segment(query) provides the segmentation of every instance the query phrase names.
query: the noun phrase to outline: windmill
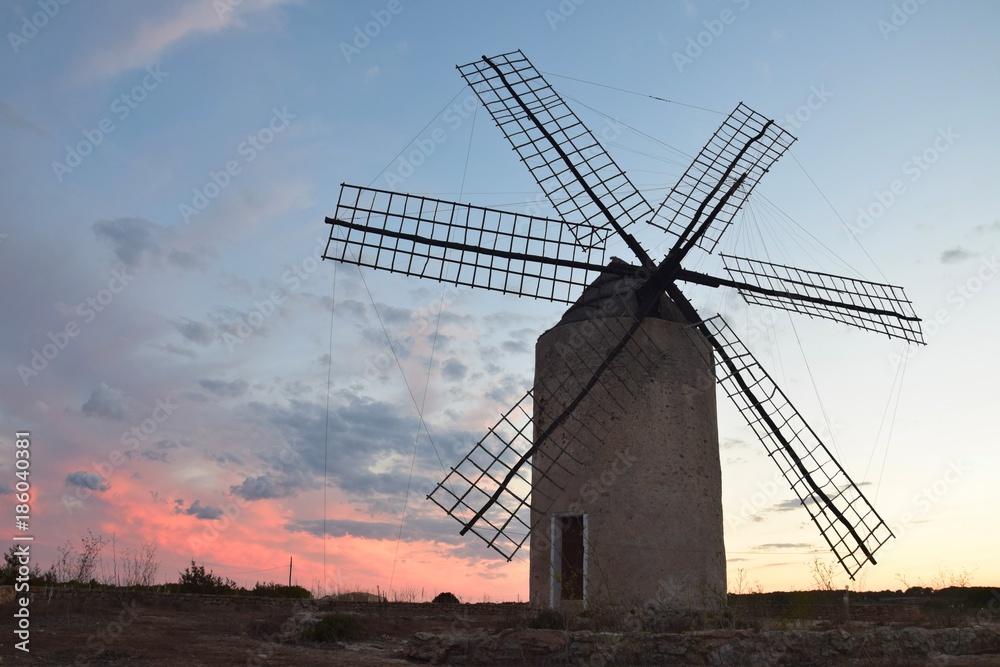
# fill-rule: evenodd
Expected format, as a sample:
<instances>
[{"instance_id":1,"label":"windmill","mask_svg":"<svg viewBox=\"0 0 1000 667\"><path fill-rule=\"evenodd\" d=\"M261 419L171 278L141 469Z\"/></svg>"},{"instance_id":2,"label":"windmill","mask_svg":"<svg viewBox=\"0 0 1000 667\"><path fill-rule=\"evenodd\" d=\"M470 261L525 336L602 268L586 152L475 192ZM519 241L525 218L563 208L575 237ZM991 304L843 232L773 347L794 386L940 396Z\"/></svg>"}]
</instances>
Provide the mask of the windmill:
<instances>
[{"instance_id":1,"label":"windmill","mask_svg":"<svg viewBox=\"0 0 1000 667\"><path fill-rule=\"evenodd\" d=\"M726 591L715 385L720 383L762 443L851 579L893 534L872 505L721 316L703 318L680 289L679 283L735 288L747 302L837 321L915 343L923 343L919 322L902 288L723 254L727 278L706 275L683 267L690 252L711 253L758 182L795 140L789 133L742 103L728 116L655 211L574 113L519 50L457 67L560 215L551 219L343 183L324 258L456 284L571 304L559 324L539 337L534 385L427 496L463 526L509 560L530 540L531 602L539 606L572 607L601 600L642 601L658 587L660 600L680 607L704 607ZM635 224L655 226L668 235L673 247L656 262L628 230ZM603 255L611 236L621 238L637 259L636 265Z\"/></svg>"}]
</instances>

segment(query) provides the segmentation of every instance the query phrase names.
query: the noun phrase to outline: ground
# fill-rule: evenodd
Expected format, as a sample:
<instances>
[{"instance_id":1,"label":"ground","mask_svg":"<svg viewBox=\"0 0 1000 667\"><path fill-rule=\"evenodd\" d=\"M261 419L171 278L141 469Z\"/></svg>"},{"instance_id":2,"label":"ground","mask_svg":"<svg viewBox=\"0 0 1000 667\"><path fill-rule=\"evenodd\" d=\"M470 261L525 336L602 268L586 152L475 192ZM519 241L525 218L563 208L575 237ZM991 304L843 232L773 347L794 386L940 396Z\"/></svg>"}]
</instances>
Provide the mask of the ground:
<instances>
[{"instance_id":1,"label":"ground","mask_svg":"<svg viewBox=\"0 0 1000 667\"><path fill-rule=\"evenodd\" d=\"M16 650L13 632L0 633L0 665L140 665L154 667L173 665L269 665L372 667L412 665L437 658L445 664L553 664L552 657L537 657L567 638L563 631L525 630L526 623L537 615L525 605L365 604L336 604L266 599L224 603L208 596L144 595L138 600L116 593L47 599L39 593L31 605L30 654ZM903 665L962 667L1000 666L1000 628L975 623L975 613L947 608L938 612L910 604L898 608L888 605L878 609L879 620L859 620L860 606L849 620L830 618L830 609L821 605L794 609L795 620L789 620L789 609L735 607L723 623L741 619L743 627L706 629L698 633L682 627L660 628L688 645L688 657L663 662L635 652L636 635L629 636L630 650L574 658L573 664L632 665L687 664L706 643L725 644L755 642L764 636L769 647L775 643L774 633L783 633L778 644L805 631L852 634L856 643L865 641L864 634L880 627L919 628L921 632L953 627L981 632L978 644L956 652L962 655L917 659L874 657L810 664ZM344 642L315 642L302 639L302 631L323 615L330 612L355 617L363 636ZM746 653L718 652L719 660L708 657L707 664L807 664L800 661L788 663L790 648L779 662L769 653L744 663ZM15 607L9 601L0 606L1 616L11 620ZM983 627L990 627L985 645L981 640Z\"/></svg>"}]
</instances>

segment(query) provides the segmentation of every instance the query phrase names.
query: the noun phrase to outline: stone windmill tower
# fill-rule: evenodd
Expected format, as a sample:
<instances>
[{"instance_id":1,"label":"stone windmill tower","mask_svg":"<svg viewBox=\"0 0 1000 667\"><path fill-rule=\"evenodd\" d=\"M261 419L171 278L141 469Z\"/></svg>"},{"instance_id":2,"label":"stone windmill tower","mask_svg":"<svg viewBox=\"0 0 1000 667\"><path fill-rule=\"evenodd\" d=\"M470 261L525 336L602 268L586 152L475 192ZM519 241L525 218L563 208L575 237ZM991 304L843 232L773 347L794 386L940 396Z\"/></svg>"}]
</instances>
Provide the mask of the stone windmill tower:
<instances>
[{"instance_id":1,"label":"stone windmill tower","mask_svg":"<svg viewBox=\"0 0 1000 667\"><path fill-rule=\"evenodd\" d=\"M571 608L606 602L640 603L652 599L685 609L714 606L726 589L715 385L720 382L781 470L840 563L851 578L893 534L858 488L720 315L703 319L679 288L681 282L736 288L746 301L837 321L922 344L919 322L901 288L722 254L729 279L686 270L682 262L692 252L711 252L757 183L795 139L742 103L729 115L655 211L572 111L519 50L458 67L548 198L562 219L549 219L364 187L343 184L325 258L426 278L572 304L559 324L541 336L536 347L536 384L441 481L428 497L509 561L530 538L530 596L534 605ZM634 224L655 226L672 236L672 248L656 262L627 230ZM604 257L606 240L614 234L635 254L635 264Z\"/></svg>"}]
</instances>

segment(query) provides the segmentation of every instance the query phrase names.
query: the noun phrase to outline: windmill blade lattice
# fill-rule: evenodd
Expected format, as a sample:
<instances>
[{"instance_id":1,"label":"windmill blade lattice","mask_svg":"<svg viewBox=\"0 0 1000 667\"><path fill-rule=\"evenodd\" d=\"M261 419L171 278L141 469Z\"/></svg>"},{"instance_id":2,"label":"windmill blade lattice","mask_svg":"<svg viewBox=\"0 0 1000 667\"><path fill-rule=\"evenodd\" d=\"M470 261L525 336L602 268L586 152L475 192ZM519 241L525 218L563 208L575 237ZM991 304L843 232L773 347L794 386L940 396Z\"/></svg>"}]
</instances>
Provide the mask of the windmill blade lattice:
<instances>
[{"instance_id":1,"label":"windmill blade lattice","mask_svg":"<svg viewBox=\"0 0 1000 667\"><path fill-rule=\"evenodd\" d=\"M659 207L651 224L678 237L678 243L686 239L701 221L699 213L712 211L723 197L731 184L746 173L746 178L743 184L723 206L714 221L697 240L696 245L707 252L712 252L723 234L760 179L796 139L769 119L740 103L700 152Z\"/></svg>"},{"instance_id":2,"label":"windmill blade lattice","mask_svg":"<svg viewBox=\"0 0 1000 667\"><path fill-rule=\"evenodd\" d=\"M765 447L769 456L774 460L845 570L852 579L866 562L876 563L873 553L894 535L864 495L797 411L782 391L720 316L716 316L701 323L715 347L720 383Z\"/></svg>"},{"instance_id":3,"label":"windmill blade lattice","mask_svg":"<svg viewBox=\"0 0 1000 667\"><path fill-rule=\"evenodd\" d=\"M733 279L773 292L738 290L747 303L772 307L833 320L915 343L924 343L919 320L901 287L800 269L779 264L721 254L726 270Z\"/></svg>"},{"instance_id":4,"label":"windmill blade lattice","mask_svg":"<svg viewBox=\"0 0 1000 667\"><path fill-rule=\"evenodd\" d=\"M604 245L588 248L580 247L564 222L430 198L344 184L341 191L335 218L326 218L332 232L323 258L461 285L568 303L603 269Z\"/></svg>"},{"instance_id":5,"label":"windmill blade lattice","mask_svg":"<svg viewBox=\"0 0 1000 667\"><path fill-rule=\"evenodd\" d=\"M590 131L519 50L460 66L458 70L480 99L557 211L571 225L580 244L586 247L601 245L617 224L624 228L637 221L649 219L654 211Z\"/></svg>"},{"instance_id":6,"label":"windmill blade lattice","mask_svg":"<svg viewBox=\"0 0 1000 667\"><path fill-rule=\"evenodd\" d=\"M644 381L657 367L658 357L665 355L632 317L595 320L591 335L579 339L578 344L560 351L560 362L554 374L537 380L537 384L508 411L428 495L430 499L469 530L510 561L535 529L531 515L543 517L565 488L556 480L570 478L585 467L608 437L621 414L627 410L629 402L639 399ZM547 406L545 422L533 423L533 401ZM637 364L647 372L636 373Z\"/></svg>"}]
</instances>

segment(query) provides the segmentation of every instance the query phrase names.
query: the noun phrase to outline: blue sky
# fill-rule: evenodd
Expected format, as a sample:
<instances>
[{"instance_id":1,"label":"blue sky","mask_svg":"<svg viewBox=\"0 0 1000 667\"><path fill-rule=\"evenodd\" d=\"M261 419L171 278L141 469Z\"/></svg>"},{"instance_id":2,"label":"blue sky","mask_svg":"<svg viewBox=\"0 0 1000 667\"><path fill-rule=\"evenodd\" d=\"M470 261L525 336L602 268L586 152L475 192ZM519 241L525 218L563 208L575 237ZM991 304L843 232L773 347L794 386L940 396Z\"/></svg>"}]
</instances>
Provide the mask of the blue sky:
<instances>
[{"instance_id":1,"label":"blue sky","mask_svg":"<svg viewBox=\"0 0 1000 667\"><path fill-rule=\"evenodd\" d=\"M799 140L766 178L726 238L725 251L817 269L903 285L925 323L928 346L906 352L897 342L844 327L745 306L734 293L689 290L703 314L723 313L863 487L897 534L864 582L870 588L898 587L969 569L978 584L997 584L997 535L983 523L997 507L995 427L998 242L996 4L988 2L688 3L511 2L502 4L385 2L4 2L0 108L1 137L0 290L6 325L0 335L0 488L13 503L13 433L33 433L34 523L43 566L88 527L127 542L157 541L168 580L192 556L243 582L268 577L294 554L305 586L453 588L466 598L526 596L526 564L497 561L422 500L442 468L419 425L418 405L444 464L455 462L530 384L534 340L561 315L557 305L462 289L318 262L341 182L383 187L409 155L423 162L393 188L551 216L539 190L485 113L479 113L454 66L520 47L596 134L612 128L608 150L655 206L729 111L742 101L779 122ZM803 510L785 511L792 492L770 486L775 471L735 411L719 403L730 576L740 567L769 590L811 586L808 562L828 556ZM663 234L648 227L634 232L648 250L663 250ZM705 256L695 268L721 272L717 259ZM434 129L445 139L419 154ZM326 568L321 537L325 501L327 519Z\"/></svg>"}]
</instances>

